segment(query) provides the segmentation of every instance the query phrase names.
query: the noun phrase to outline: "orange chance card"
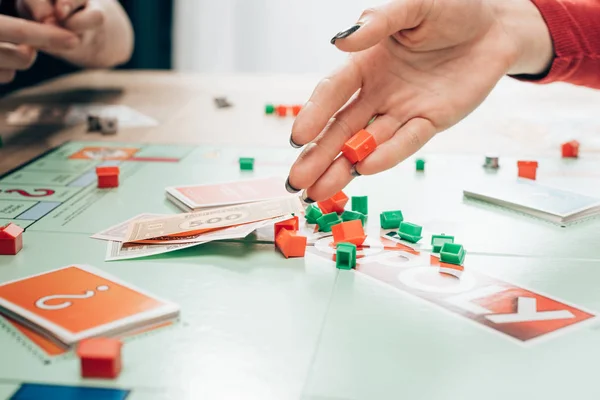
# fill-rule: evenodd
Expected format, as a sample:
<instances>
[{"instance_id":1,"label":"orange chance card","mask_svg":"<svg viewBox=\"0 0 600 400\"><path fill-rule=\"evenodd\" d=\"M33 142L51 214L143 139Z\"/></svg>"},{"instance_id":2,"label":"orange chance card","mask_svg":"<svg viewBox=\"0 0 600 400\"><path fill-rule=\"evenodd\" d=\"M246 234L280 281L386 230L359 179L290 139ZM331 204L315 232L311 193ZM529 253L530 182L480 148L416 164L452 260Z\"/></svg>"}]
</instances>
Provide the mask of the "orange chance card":
<instances>
[{"instance_id":1,"label":"orange chance card","mask_svg":"<svg viewBox=\"0 0 600 400\"><path fill-rule=\"evenodd\" d=\"M128 325L138 325L146 319L155 321L162 316L172 316L178 313L178 306L157 298L92 268L84 266L71 266L0 285L0 306L8 312L36 325L51 333L68 345L83 338L109 332L127 331Z\"/></svg>"}]
</instances>

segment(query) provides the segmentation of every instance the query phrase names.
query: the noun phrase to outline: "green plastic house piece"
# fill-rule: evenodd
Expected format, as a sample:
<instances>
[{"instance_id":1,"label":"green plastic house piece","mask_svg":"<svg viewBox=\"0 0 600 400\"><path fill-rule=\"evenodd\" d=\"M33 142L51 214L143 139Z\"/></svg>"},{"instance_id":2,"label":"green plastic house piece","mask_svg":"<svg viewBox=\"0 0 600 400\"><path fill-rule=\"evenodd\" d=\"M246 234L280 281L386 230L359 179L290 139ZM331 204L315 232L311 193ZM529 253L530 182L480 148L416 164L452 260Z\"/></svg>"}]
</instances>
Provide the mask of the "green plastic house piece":
<instances>
[{"instance_id":1,"label":"green plastic house piece","mask_svg":"<svg viewBox=\"0 0 600 400\"><path fill-rule=\"evenodd\" d=\"M381 228L386 229L398 229L402 221L404 220L402 212L399 209L394 211L386 211L380 214L380 222Z\"/></svg>"},{"instance_id":2,"label":"green plastic house piece","mask_svg":"<svg viewBox=\"0 0 600 400\"><path fill-rule=\"evenodd\" d=\"M422 238L421 233L422 235L422 228L421 226L406 222L401 222L399 227L398 234L400 237L402 239L412 243L416 243Z\"/></svg>"},{"instance_id":3,"label":"green plastic house piece","mask_svg":"<svg viewBox=\"0 0 600 400\"><path fill-rule=\"evenodd\" d=\"M339 269L350 270L356 267L356 255L357 249L355 245L350 243L338 243L336 251L336 267Z\"/></svg>"},{"instance_id":4,"label":"green plastic house piece","mask_svg":"<svg viewBox=\"0 0 600 400\"><path fill-rule=\"evenodd\" d=\"M267 104L265 107L265 113L268 115L270 115L274 113L275 112L275 108L274 105L270 104Z\"/></svg>"},{"instance_id":5,"label":"green plastic house piece","mask_svg":"<svg viewBox=\"0 0 600 400\"><path fill-rule=\"evenodd\" d=\"M419 171L424 171L425 169L425 160L423 159L417 159L416 162L416 170Z\"/></svg>"},{"instance_id":6,"label":"green plastic house piece","mask_svg":"<svg viewBox=\"0 0 600 400\"><path fill-rule=\"evenodd\" d=\"M311 204L307 207L306 211L305 216L306 219L309 224L316 224L318 219L324 215L317 205L313 204Z\"/></svg>"},{"instance_id":7,"label":"green plastic house piece","mask_svg":"<svg viewBox=\"0 0 600 400\"><path fill-rule=\"evenodd\" d=\"M353 196L351 200L351 207L352 211L358 212L366 216L368 215L368 196Z\"/></svg>"},{"instance_id":8,"label":"green plastic house piece","mask_svg":"<svg viewBox=\"0 0 600 400\"><path fill-rule=\"evenodd\" d=\"M447 236L443 234L439 235L432 235L431 243L432 247L432 252L435 253L439 253L441 249L445 243L454 243L454 236Z\"/></svg>"},{"instance_id":9,"label":"green plastic house piece","mask_svg":"<svg viewBox=\"0 0 600 400\"><path fill-rule=\"evenodd\" d=\"M345 222L355 220L360 220L364 228L366 221L366 216L359 212L346 210L342 213L341 217L344 223Z\"/></svg>"},{"instance_id":10,"label":"green plastic house piece","mask_svg":"<svg viewBox=\"0 0 600 400\"><path fill-rule=\"evenodd\" d=\"M319 227L319 230L323 232L331 232L331 227L338 224L343 222L337 213L333 212L333 213L326 214L316 220Z\"/></svg>"},{"instance_id":11,"label":"green plastic house piece","mask_svg":"<svg viewBox=\"0 0 600 400\"><path fill-rule=\"evenodd\" d=\"M451 243L445 243L442 248L440 252L440 261L444 263L459 265L462 265L464 261L466 255L466 251L461 244Z\"/></svg>"},{"instance_id":12,"label":"green plastic house piece","mask_svg":"<svg viewBox=\"0 0 600 400\"><path fill-rule=\"evenodd\" d=\"M240 169L246 171L252 171L254 167L254 158L248 158L243 157L239 158Z\"/></svg>"}]
</instances>

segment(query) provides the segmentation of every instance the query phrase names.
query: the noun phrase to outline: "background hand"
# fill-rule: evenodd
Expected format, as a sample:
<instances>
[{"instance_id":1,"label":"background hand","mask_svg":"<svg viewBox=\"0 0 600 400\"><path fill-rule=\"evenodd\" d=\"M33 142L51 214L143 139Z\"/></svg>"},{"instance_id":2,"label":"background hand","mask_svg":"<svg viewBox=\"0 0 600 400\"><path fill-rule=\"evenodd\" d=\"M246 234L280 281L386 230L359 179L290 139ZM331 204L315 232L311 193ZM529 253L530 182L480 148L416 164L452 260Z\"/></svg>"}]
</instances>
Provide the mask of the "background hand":
<instances>
[{"instance_id":1,"label":"background hand","mask_svg":"<svg viewBox=\"0 0 600 400\"><path fill-rule=\"evenodd\" d=\"M7 83L13 80L15 75L16 71L29 69L37 57L37 49L42 49L55 48L65 50L71 49L77 46L79 42L78 36L66 30L54 26L46 25L7 16L0 16L0 83Z\"/></svg>"},{"instance_id":2,"label":"background hand","mask_svg":"<svg viewBox=\"0 0 600 400\"><path fill-rule=\"evenodd\" d=\"M116 0L17 0L17 8L21 16L46 24L52 24L66 29L78 35L81 40L78 47L67 50L60 48L49 48L43 49L48 53L54 56L62 58L76 65L93 68L103 68L112 67L128 60L133 50L133 31L129 20L124 10Z\"/></svg>"},{"instance_id":3,"label":"background hand","mask_svg":"<svg viewBox=\"0 0 600 400\"><path fill-rule=\"evenodd\" d=\"M87 31L99 28L104 23L104 14L97 2L85 0L18 0L17 7L21 16L40 22L54 24L58 25L77 33L81 34Z\"/></svg>"},{"instance_id":4,"label":"background hand","mask_svg":"<svg viewBox=\"0 0 600 400\"><path fill-rule=\"evenodd\" d=\"M517 64L522 50L518 41L506 29L504 9L495 8L501 3L481 0L397 0L384 6L365 11L350 36L333 41L338 48L352 53L342 68L319 83L310 99L294 123L291 139L292 144L308 144L290 171L289 185L297 189L307 189L303 197L316 201L325 199L342 189L358 174L371 175L393 167L417 151L437 133L457 123L475 109L486 97L501 77ZM345 157L339 156L342 145L359 130L364 128L375 114L379 117L366 129L375 137L378 147L370 156L353 167ZM535 6L519 0L518 7L527 7L525 14L545 26ZM507 1L508 8L517 2Z\"/></svg>"}]
</instances>

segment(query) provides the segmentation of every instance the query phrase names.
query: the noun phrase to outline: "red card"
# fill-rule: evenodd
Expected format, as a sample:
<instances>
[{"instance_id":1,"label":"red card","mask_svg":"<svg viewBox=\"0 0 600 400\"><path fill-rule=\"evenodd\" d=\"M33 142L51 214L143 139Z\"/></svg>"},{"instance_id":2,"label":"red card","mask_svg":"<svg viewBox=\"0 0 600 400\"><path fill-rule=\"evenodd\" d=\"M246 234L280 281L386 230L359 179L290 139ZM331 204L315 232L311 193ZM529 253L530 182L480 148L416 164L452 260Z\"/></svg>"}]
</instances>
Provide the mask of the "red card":
<instances>
[{"instance_id":1,"label":"red card","mask_svg":"<svg viewBox=\"0 0 600 400\"><path fill-rule=\"evenodd\" d=\"M181 202L191 209L195 209L221 206L263 201L290 196L285 187L285 180L278 177L273 177L269 178L264 178L212 184L170 187L166 189L167 195L172 197Z\"/></svg>"}]
</instances>

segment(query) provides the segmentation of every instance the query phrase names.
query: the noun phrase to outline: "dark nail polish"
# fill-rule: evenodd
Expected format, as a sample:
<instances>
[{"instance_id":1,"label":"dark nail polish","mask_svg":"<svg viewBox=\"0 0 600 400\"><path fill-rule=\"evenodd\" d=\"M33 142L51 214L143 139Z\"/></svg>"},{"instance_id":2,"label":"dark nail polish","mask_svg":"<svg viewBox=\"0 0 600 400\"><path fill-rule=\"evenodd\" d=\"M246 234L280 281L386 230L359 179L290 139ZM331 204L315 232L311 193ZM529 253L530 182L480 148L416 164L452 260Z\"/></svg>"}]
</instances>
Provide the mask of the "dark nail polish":
<instances>
[{"instance_id":1,"label":"dark nail polish","mask_svg":"<svg viewBox=\"0 0 600 400\"><path fill-rule=\"evenodd\" d=\"M300 192L300 189L297 189L292 186L289 181L289 176L286 181L285 186L286 190L290 193L296 193Z\"/></svg>"},{"instance_id":2,"label":"dark nail polish","mask_svg":"<svg viewBox=\"0 0 600 400\"><path fill-rule=\"evenodd\" d=\"M308 204L316 203L315 202L315 201L308 197L306 191L304 191L301 196L302 200L303 201Z\"/></svg>"},{"instance_id":3,"label":"dark nail polish","mask_svg":"<svg viewBox=\"0 0 600 400\"><path fill-rule=\"evenodd\" d=\"M355 25L348 29L338 33L331 40L331 44L335 44L336 40L343 39L348 37L357 31L361 26L360 24L355 24Z\"/></svg>"},{"instance_id":4,"label":"dark nail polish","mask_svg":"<svg viewBox=\"0 0 600 400\"><path fill-rule=\"evenodd\" d=\"M296 144L293 140L291 136L290 137L290 144L293 148L297 149L302 147L302 145Z\"/></svg>"},{"instance_id":5,"label":"dark nail polish","mask_svg":"<svg viewBox=\"0 0 600 400\"><path fill-rule=\"evenodd\" d=\"M355 177L359 177L363 175L359 173L356 168L356 165L353 165L351 168L350 172L351 176Z\"/></svg>"}]
</instances>

